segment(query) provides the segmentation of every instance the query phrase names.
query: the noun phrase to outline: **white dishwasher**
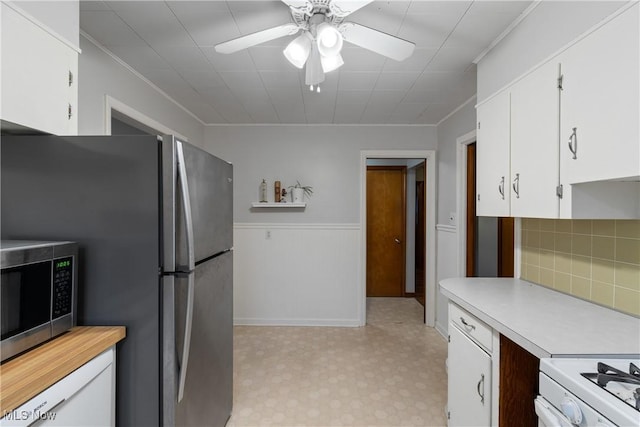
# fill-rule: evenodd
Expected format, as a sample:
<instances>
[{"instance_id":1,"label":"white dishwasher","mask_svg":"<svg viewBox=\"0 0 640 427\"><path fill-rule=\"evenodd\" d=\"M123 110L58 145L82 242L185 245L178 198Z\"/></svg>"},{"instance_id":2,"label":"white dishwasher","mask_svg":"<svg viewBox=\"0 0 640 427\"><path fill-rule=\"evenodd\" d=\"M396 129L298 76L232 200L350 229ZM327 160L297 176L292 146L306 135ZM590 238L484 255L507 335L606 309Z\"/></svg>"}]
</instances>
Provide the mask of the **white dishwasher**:
<instances>
[{"instance_id":1,"label":"white dishwasher","mask_svg":"<svg viewBox=\"0 0 640 427\"><path fill-rule=\"evenodd\" d=\"M67 427L115 426L115 347L111 347L42 392L13 411L6 413L0 421L0 426L63 426Z\"/></svg>"}]
</instances>

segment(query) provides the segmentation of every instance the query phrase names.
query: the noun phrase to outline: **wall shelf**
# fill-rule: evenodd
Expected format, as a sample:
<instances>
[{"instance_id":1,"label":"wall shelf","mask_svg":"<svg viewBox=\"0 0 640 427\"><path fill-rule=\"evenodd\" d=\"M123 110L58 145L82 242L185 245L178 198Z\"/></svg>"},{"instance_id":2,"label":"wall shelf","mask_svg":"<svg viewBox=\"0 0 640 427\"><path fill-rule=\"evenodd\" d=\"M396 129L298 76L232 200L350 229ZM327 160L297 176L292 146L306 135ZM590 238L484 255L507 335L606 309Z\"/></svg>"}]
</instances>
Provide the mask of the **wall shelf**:
<instances>
[{"instance_id":1,"label":"wall shelf","mask_svg":"<svg viewBox=\"0 0 640 427\"><path fill-rule=\"evenodd\" d=\"M292 203L286 202L287 203L282 203L266 202L268 203L260 202L252 202L252 208L305 208L307 203Z\"/></svg>"}]
</instances>

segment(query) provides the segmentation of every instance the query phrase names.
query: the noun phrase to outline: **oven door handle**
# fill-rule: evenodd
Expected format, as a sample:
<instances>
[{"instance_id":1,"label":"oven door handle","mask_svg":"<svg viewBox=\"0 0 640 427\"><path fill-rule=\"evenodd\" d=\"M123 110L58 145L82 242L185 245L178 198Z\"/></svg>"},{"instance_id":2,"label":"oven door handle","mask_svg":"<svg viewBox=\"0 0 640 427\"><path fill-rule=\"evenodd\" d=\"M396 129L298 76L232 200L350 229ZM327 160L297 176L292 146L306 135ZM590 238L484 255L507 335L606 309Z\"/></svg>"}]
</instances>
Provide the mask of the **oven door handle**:
<instances>
[{"instance_id":1,"label":"oven door handle","mask_svg":"<svg viewBox=\"0 0 640 427\"><path fill-rule=\"evenodd\" d=\"M549 404L545 399L539 396L534 400L535 411L540 421L542 426L549 427L573 427L573 425L558 411Z\"/></svg>"}]
</instances>

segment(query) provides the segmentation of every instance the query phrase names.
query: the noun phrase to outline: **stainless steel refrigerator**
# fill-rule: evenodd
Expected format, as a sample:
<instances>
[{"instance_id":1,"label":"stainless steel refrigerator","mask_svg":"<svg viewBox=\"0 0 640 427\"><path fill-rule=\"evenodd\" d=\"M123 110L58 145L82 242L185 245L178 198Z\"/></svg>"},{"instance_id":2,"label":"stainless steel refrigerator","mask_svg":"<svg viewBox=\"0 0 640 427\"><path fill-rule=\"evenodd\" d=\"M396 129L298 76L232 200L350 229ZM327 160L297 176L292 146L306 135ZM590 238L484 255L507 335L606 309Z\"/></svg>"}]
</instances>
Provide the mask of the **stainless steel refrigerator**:
<instances>
[{"instance_id":1,"label":"stainless steel refrigerator","mask_svg":"<svg viewBox=\"0 0 640 427\"><path fill-rule=\"evenodd\" d=\"M172 136L57 137L53 136L3 136L0 143L1 175L1 234L3 239L73 240L79 243L79 270L78 317L80 325L126 325L127 337L117 348L117 384L116 417L118 426L224 426L232 410L232 286L232 165Z\"/></svg>"}]
</instances>

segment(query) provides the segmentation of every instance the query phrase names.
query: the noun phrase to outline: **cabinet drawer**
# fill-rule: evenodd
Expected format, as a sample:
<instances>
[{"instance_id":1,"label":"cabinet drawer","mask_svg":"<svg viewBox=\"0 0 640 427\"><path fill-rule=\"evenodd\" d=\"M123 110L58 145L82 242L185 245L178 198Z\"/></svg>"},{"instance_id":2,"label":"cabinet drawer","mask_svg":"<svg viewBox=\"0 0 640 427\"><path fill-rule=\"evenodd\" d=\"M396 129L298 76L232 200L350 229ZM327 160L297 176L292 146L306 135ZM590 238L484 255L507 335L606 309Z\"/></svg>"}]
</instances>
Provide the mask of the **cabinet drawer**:
<instances>
[{"instance_id":1,"label":"cabinet drawer","mask_svg":"<svg viewBox=\"0 0 640 427\"><path fill-rule=\"evenodd\" d=\"M449 307L449 319L470 337L490 352L492 351L492 328L487 325L476 317L465 310L450 302Z\"/></svg>"}]
</instances>

